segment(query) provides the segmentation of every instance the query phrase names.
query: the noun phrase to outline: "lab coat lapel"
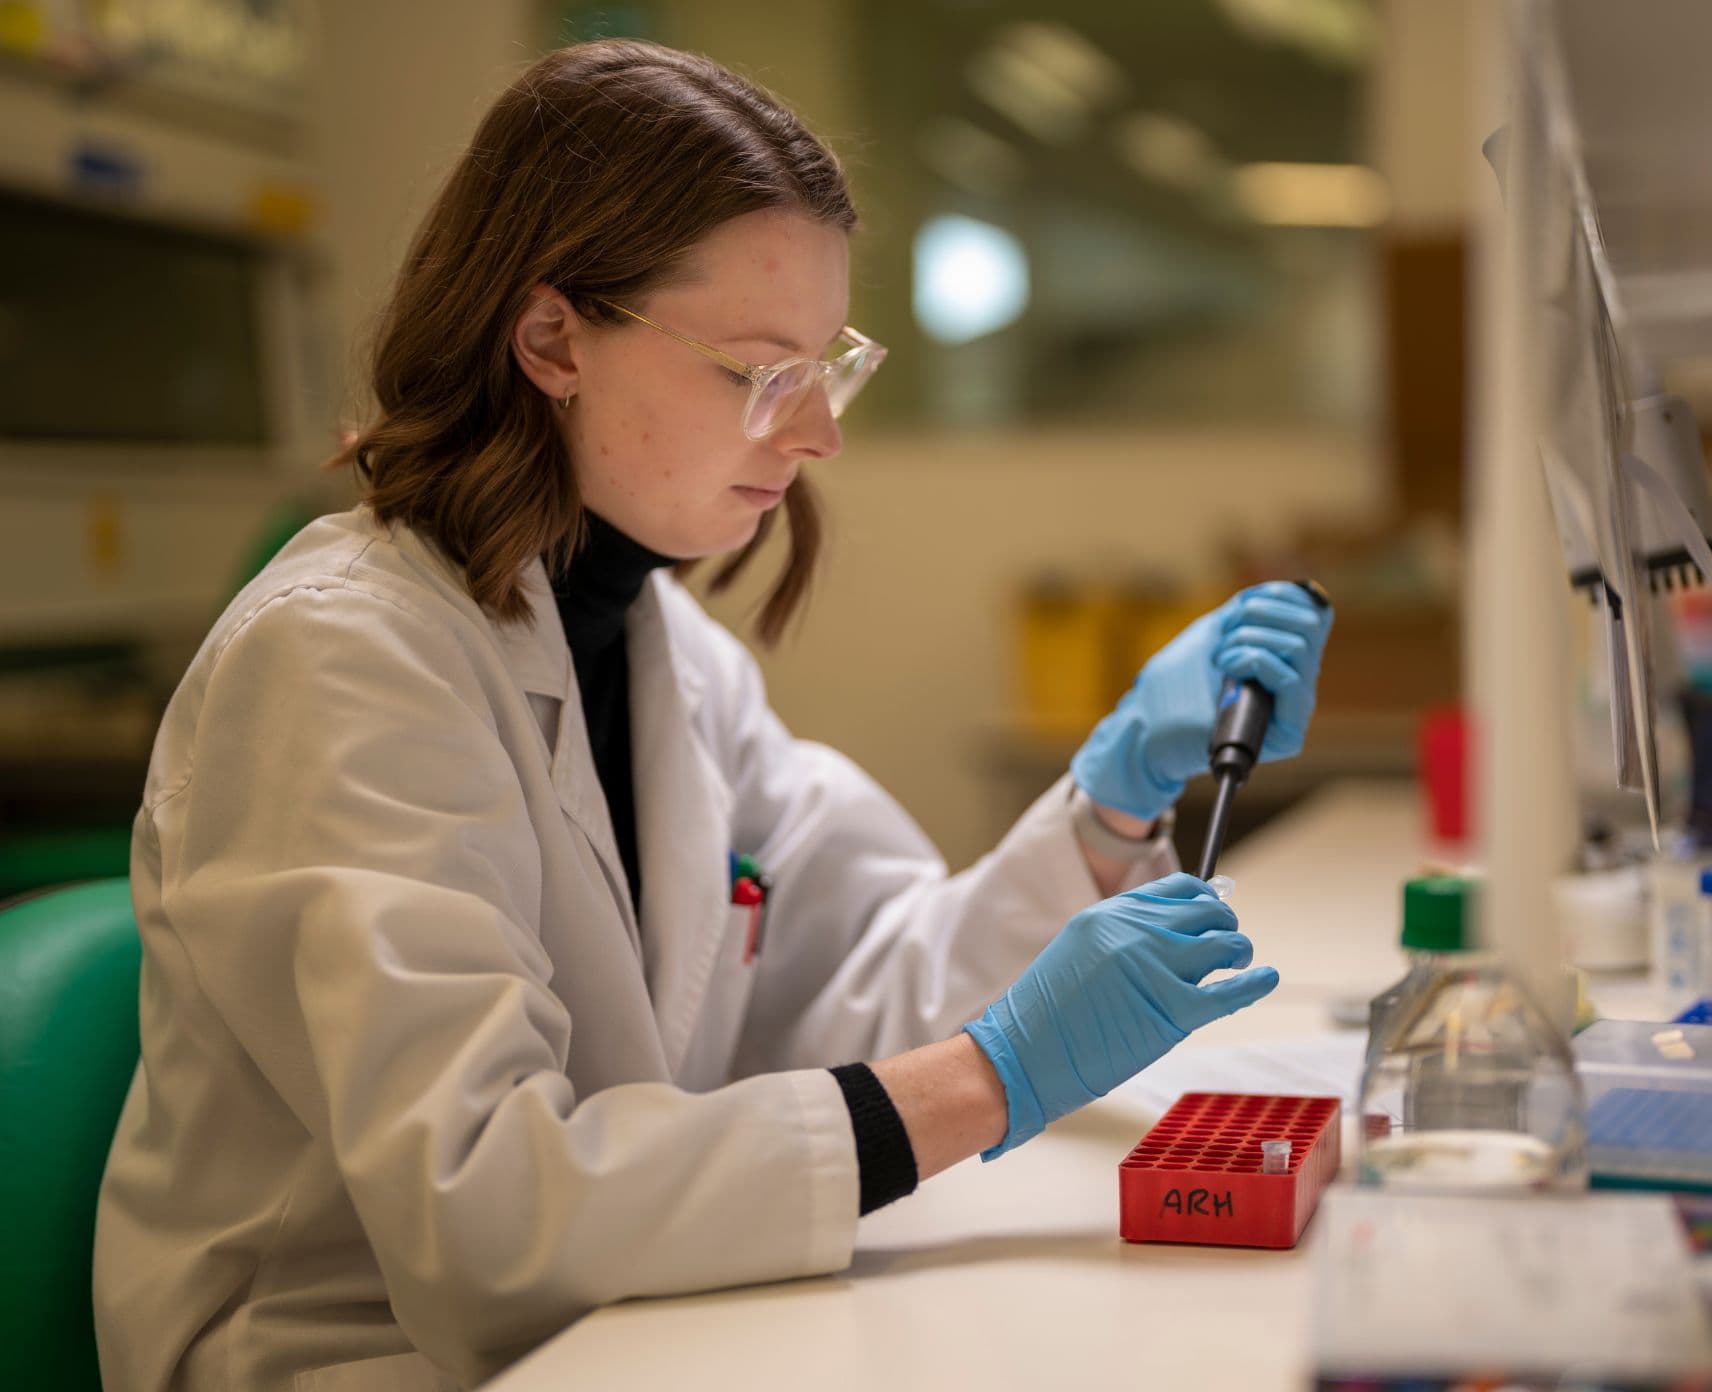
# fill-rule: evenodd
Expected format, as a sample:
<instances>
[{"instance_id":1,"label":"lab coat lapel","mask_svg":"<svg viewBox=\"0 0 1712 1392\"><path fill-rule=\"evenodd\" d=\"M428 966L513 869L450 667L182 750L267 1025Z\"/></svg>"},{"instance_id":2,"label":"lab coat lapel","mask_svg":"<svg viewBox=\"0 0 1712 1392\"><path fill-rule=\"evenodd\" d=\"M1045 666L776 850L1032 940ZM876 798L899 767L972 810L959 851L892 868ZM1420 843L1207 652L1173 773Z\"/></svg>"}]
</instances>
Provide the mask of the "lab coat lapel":
<instances>
[{"instance_id":1,"label":"lab coat lapel","mask_svg":"<svg viewBox=\"0 0 1712 1392\"><path fill-rule=\"evenodd\" d=\"M544 695L561 701L576 699L574 671L562 624L547 579L544 565L538 558L521 576L521 586L534 614L534 625L522 623L492 624L492 631L506 669L526 693Z\"/></svg>"},{"instance_id":2,"label":"lab coat lapel","mask_svg":"<svg viewBox=\"0 0 1712 1392\"><path fill-rule=\"evenodd\" d=\"M726 923L729 892L728 854L733 794L702 739L697 724L704 678L675 646L659 588L673 582L658 574L651 576L628 618L627 637L630 666L633 771L643 883L642 938L645 973L672 1077L679 1076L707 992Z\"/></svg>"},{"instance_id":3,"label":"lab coat lapel","mask_svg":"<svg viewBox=\"0 0 1712 1392\"><path fill-rule=\"evenodd\" d=\"M627 878L589 740L574 667L544 565L538 558L523 574L522 585L536 618L533 628L518 624L498 626L496 632L506 664L525 691L559 699L559 719L552 752L551 775L562 809L589 840L599 860L633 947L640 953L641 943Z\"/></svg>"}]
</instances>

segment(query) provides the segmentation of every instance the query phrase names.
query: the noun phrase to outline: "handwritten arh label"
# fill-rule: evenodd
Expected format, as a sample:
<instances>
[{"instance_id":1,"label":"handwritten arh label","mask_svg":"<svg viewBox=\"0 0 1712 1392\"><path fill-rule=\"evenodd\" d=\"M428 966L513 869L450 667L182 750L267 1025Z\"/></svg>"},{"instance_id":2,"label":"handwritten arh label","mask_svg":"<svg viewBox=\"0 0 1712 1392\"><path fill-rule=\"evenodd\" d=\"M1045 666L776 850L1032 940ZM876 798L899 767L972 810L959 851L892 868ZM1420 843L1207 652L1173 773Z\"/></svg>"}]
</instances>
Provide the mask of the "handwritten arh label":
<instances>
[{"instance_id":1,"label":"handwritten arh label","mask_svg":"<svg viewBox=\"0 0 1712 1392\"><path fill-rule=\"evenodd\" d=\"M1170 1189L1165 1195L1160 1208L1160 1217L1171 1212L1182 1216L1199 1214L1216 1217L1229 1217L1234 1215L1233 1197L1229 1191L1219 1194L1204 1188L1197 1187L1186 1192L1177 1188Z\"/></svg>"}]
</instances>

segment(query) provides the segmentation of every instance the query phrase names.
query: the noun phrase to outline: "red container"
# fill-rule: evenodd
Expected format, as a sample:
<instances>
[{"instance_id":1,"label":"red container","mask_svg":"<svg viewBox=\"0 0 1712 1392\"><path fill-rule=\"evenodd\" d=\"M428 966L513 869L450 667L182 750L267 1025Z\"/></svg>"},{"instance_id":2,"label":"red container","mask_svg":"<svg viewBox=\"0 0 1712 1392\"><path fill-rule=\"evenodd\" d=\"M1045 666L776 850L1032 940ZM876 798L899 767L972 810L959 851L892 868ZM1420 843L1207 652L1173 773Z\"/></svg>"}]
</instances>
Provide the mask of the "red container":
<instances>
[{"instance_id":1,"label":"red container","mask_svg":"<svg viewBox=\"0 0 1712 1392\"><path fill-rule=\"evenodd\" d=\"M1295 1245L1340 1162L1340 1102L1337 1098L1205 1093L1185 1093L1119 1165L1120 1235L1126 1240L1289 1248ZM1287 1173L1262 1174L1262 1141L1289 1140L1292 1144Z\"/></svg>"},{"instance_id":2,"label":"red container","mask_svg":"<svg viewBox=\"0 0 1712 1392\"><path fill-rule=\"evenodd\" d=\"M1426 795L1430 829L1435 840L1446 843L1461 843L1470 837L1469 795L1471 787L1468 720L1459 707L1440 707L1426 713L1419 727L1417 752L1419 777Z\"/></svg>"}]
</instances>

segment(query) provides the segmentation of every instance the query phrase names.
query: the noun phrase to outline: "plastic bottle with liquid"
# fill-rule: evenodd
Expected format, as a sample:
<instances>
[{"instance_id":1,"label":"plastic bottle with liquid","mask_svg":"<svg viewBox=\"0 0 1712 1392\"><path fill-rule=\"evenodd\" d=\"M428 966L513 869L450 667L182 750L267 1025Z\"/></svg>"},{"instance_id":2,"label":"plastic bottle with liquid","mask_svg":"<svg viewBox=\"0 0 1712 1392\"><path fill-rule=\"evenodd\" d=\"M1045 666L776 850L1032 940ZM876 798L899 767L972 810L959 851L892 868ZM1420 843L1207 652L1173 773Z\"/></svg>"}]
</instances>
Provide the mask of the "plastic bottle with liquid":
<instances>
[{"instance_id":1,"label":"plastic bottle with liquid","mask_svg":"<svg viewBox=\"0 0 1712 1392\"><path fill-rule=\"evenodd\" d=\"M1699 995L1703 976L1701 918L1702 875L1712 867L1712 854L1692 833L1684 832L1667 837L1662 851L1649 864L1649 922L1654 986L1675 1009L1693 1000Z\"/></svg>"},{"instance_id":2,"label":"plastic bottle with liquid","mask_svg":"<svg viewBox=\"0 0 1712 1392\"><path fill-rule=\"evenodd\" d=\"M1405 890L1405 925L1417 924L1417 940L1457 946L1422 954L1402 981L1376 999L1359 1103L1358 1176L1366 1184L1435 1192L1476 1193L1579 1189L1587 1183L1584 1105L1567 1036L1492 953L1472 947L1468 931L1475 881L1449 877L1434 881L1413 881Z\"/></svg>"}]
</instances>

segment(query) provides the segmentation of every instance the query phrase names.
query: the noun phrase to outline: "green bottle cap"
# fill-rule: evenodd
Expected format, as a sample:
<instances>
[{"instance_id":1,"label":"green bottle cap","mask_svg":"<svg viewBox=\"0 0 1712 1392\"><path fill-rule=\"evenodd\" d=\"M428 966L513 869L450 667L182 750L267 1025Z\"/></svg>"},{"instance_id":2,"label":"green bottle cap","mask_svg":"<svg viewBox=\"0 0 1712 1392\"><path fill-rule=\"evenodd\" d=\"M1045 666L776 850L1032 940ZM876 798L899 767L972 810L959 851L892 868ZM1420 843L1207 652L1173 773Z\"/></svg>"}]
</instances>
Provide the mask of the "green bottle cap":
<instances>
[{"instance_id":1,"label":"green bottle cap","mask_svg":"<svg viewBox=\"0 0 1712 1392\"><path fill-rule=\"evenodd\" d=\"M1472 880L1459 876L1431 876L1409 880L1404 885L1401 943L1405 949L1428 952L1452 952L1465 950L1465 910L1474 889Z\"/></svg>"}]
</instances>

